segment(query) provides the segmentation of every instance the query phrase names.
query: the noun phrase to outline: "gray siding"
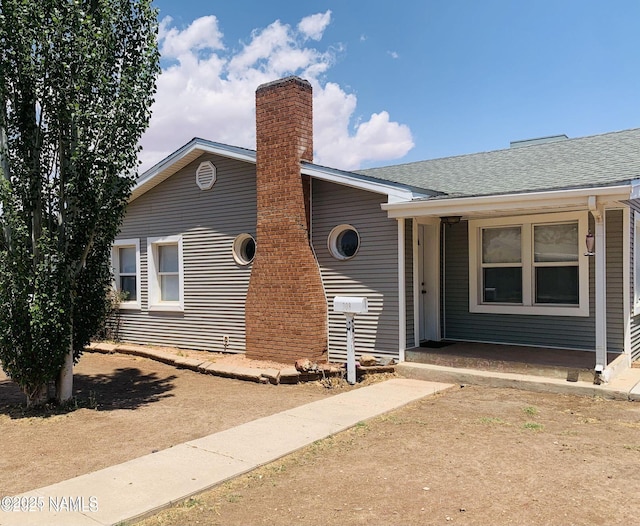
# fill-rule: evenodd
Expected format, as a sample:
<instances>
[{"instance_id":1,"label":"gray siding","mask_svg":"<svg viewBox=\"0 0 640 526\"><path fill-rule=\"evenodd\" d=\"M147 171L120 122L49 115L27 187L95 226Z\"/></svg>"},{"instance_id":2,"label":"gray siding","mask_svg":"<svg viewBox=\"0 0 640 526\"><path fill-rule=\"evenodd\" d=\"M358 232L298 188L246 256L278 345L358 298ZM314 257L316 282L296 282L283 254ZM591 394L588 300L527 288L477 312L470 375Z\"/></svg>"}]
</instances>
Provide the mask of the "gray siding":
<instances>
[{"instance_id":1,"label":"gray siding","mask_svg":"<svg viewBox=\"0 0 640 526\"><path fill-rule=\"evenodd\" d=\"M142 307L140 311L122 310L121 339L134 343L166 345L216 351L245 352L244 306L251 266L241 266L235 263L232 254L233 239L239 234L246 232L255 236L256 214L255 167L249 164L206 154L131 203L118 238L139 238L141 251L141 291ZM148 307L147 270L147 237L179 235L183 238L184 290L184 312L149 312ZM211 160L217 167L217 181L211 190L201 191L195 183L195 171L200 161ZM223 348L223 336L229 336L229 347Z\"/></svg>"},{"instance_id":2,"label":"gray siding","mask_svg":"<svg viewBox=\"0 0 640 526\"><path fill-rule=\"evenodd\" d=\"M355 334L356 354L364 352L398 357L398 304L397 221L388 218L380 206L387 198L383 196L323 181L313 180L312 195L312 242L320 267L329 306L329 356L331 360L346 361L345 315L333 313L333 298L337 295L367 296L369 304L369 313L357 316L355 322ZM352 224L360 234L360 249L354 258L344 261L339 261L332 257L327 247L327 239L331 230L339 224Z\"/></svg>"},{"instance_id":3,"label":"gray siding","mask_svg":"<svg viewBox=\"0 0 640 526\"><path fill-rule=\"evenodd\" d=\"M445 256L444 281L444 320L445 338L464 340L593 350L595 346L595 276L593 259L589 259L590 317L578 317L509 315L500 315L469 312L468 291L468 226L465 222L444 229L444 252ZM622 353L624 348L623 267L623 211L611 209L606 215L607 269L607 352ZM590 227L593 231L593 221L590 217Z\"/></svg>"},{"instance_id":4,"label":"gray siding","mask_svg":"<svg viewBox=\"0 0 640 526\"><path fill-rule=\"evenodd\" d=\"M607 352L624 353L624 311L623 244L625 240L625 234L623 230L623 210L611 210L606 212L606 259L607 315Z\"/></svg>"},{"instance_id":5,"label":"gray siding","mask_svg":"<svg viewBox=\"0 0 640 526\"><path fill-rule=\"evenodd\" d=\"M516 315L501 315L469 312L468 227L467 221L443 229L445 261L444 276L444 318L445 338L449 339L569 348L593 350L595 333L594 317L593 294L590 295L590 317L571 317ZM590 261L590 290L593 291L594 279L593 263Z\"/></svg>"},{"instance_id":6,"label":"gray siding","mask_svg":"<svg viewBox=\"0 0 640 526\"><path fill-rule=\"evenodd\" d=\"M634 211L640 212L640 200L632 200L627 203L630 207L630 270L630 278L632 285L630 291L630 311L631 315L630 322L630 331L631 361L640 359L640 316L634 316L634 300L636 287L640 287L640 284L635 283L635 275L634 271L635 265L635 230Z\"/></svg>"},{"instance_id":7,"label":"gray siding","mask_svg":"<svg viewBox=\"0 0 640 526\"><path fill-rule=\"evenodd\" d=\"M405 280L406 302L406 348L416 347L414 329L414 307L413 286L414 282L413 275L413 220L405 220Z\"/></svg>"}]
</instances>

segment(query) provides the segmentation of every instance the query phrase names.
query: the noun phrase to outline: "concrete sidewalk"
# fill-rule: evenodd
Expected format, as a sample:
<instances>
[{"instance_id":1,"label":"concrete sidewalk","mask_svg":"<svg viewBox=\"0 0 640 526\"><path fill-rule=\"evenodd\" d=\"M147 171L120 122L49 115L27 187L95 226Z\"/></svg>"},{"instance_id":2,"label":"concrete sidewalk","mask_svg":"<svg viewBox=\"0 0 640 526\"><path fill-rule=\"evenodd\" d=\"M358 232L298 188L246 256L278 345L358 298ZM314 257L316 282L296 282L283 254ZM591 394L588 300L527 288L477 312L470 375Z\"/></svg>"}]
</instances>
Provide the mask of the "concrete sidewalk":
<instances>
[{"instance_id":1,"label":"concrete sidewalk","mask_svg":"<svg viewBox=\"0 0 640 526\"><path fill-rule=\"evenodd\" d=\"M426 381L432 381L459 384L471 384L502 388L514 388L524 390L569 395L595 397L618 400L640 401L640 368L630 368L622 372L608 383L596 385L591 382L581 381L571 382L561 379L532 375L470 369L429 364L407 362L403 362L395 366L398 373L403 377Z\"/></svg>"},{"instance_id":2,"label":"concrete sidewalk","mask_svg":"<svg viewBox=\"0 0 640 526\"><path fill-rule=\"evenodd\" d=\"M0 508L0 526L40 525L83 526L111 525L141 517L171 505L322 439L347 429L362 421L372 418L453 386L449 384L408 379L394 379L357 389L314 402L127 462L23 494L20 498L3 497Z\"/></svg>"}]
</instances>

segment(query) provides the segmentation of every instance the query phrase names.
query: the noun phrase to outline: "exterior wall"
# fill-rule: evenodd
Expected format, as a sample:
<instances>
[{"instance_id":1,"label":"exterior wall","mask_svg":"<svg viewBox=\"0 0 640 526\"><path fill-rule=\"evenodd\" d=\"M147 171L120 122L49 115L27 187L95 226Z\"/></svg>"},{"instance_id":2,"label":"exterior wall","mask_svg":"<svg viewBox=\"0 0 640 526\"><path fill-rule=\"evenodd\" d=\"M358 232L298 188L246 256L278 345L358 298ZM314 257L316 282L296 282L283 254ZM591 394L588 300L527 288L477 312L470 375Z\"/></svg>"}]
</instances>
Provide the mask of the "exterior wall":
<instances>
[{"instance_id":1,"label":"exterior wall","mask_svg":"<svg viewBox=\"0 0 640 526\"><path fill-rule=\"evenodd\" d=\"M468 222L443 228L443 321L443 336L447 339L555 347L574 349L595 350L595 310L594 299L595 283L594 262L590 260L589 276L590 302L590 317L575 317L528 315L507 315L476 313L469 313ZM623 258L622 211L607 211L607 340L608 352L624 352L624 330L622 263Z\"/></svg>"},{"instance_id":2,"label":"exterior wall","mask_svg":"<svg viewBox=\"0 0 640 526\"><path fill-rule=\"evenodd\" d=\"M640 287L640 283L635 283L635 229L634 212L640 212L640 200L632 200L627 203L630 207L630 213L631 217L630 222L630 267L629 271L631 283L630 296L630 323L631 357L632 361L640 359L640 315L634 315L634 306L635 290Z\"/></svg>"},{"instance_id":3,"label":"exterior wall","mask_svg":"<svg viewBox=\"0 0 640 526\"><path fill-rule=\"evenodd\" d=\"M251 266L238 266L232 255L233 240L238 234L247 233L255 236L256 214L255 168L249 164L207 154L187 166L155 188L130 203L118 239L140 238L141 256L141 282L139 289L142 301L141 311L121 310L120 339L133 343L165 345L214 351L245 352L245 324L244 307ZM147 237L183 235L184 271L184 312L150 312L148 308L147 264ZM200 161L211 160L217 168L217 181L211 190L201 191L195 183L195 173ZM229 347L223 347L223 336L229 336Z\"/></svg>"},{"instance_id":4,"label":"exterior wall","mask_svg":"<svg viewBox=\"0 0 640 526\"><path fill-rule=\"evenodd\" d=\"M414 307L413 286L414 282L413 275L413 220L405 220L405 276L406 320L406 348L411 348L416 346L414 330Z\"/></svg>"},{"instance_id":5,"label":"exterior wall","mask_svg":"<svg viewBox=\"0 0 640 526\"><path fill-rule=\"evenodd\" d=\"M294 77L260 86L256 92L257 188L257 246L246 302L247 356L251 358L290 362L300 358L308 358L314 361L327 360L327 304L318 265L310 246L308 219L309 179L302 177L300 162L304 160L311 161L313 153L312 106L312 92L310 83Z\"/></svg>"},{"instance_id":6,"label":"exterior wall","mask_svg":"<svg viewBox=\"0 0 640 526\"><path fill-rule=\"evenodd\" d=\"M379 205L387 200L385 196L313 179L312 190L312 243L320 268L329 307L329 359L333 361L346 361L346 327L344 314L333 313L333 298L338 295L367 296L370 312L355 317L355 335L356 355L371 353L377 356L398 357L399 340L398 319L398 258L397 221L389 218ZM327 239L332 229L339 224L349 224L356 228L360 237L360 249L353 258L344 261L335 259L328 250Z\"/></svg>"},{"instance_id":7,"label":"exterior wall","mask_svg":"<svg viewBox=\"0 0 640 526\"><path fill-rule=\"evenodd\" d=\"M624 316L623 244L625 240L625 234L623 230L623 210L609 210L606 214L606 265L607 271L606 275L607 297L607 352L624 353L624 333L625 329Z\"/></svg>"}]
</instances>

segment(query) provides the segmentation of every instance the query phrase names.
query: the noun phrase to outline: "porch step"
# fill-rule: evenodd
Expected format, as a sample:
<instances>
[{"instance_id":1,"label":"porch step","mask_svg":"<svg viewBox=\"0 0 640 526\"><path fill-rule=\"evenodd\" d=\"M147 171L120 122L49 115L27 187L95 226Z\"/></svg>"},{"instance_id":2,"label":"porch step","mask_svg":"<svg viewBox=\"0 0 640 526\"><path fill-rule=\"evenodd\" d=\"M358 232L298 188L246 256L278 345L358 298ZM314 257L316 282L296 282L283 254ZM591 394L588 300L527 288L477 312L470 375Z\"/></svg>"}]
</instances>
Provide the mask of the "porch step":
<instances>
[{"instance_id":1,"label":"porch step","mask_svg":"<svg viewBox=\"0 0 640 526\"><path fill-rule=\"evenodd\" d=\"M588 366L582 355L572 355L568 353L581 351L550 352L512 346L501 346L485 344L472 344L454 343L447 346L435 347L423 347L405 351L405 360L409 363L420 363L455 368L476 370L501 373L508 373L528 375L567 380L573 382L578 381L593 382L594 375L592 366Z\"/></svg>"}]
</instances>

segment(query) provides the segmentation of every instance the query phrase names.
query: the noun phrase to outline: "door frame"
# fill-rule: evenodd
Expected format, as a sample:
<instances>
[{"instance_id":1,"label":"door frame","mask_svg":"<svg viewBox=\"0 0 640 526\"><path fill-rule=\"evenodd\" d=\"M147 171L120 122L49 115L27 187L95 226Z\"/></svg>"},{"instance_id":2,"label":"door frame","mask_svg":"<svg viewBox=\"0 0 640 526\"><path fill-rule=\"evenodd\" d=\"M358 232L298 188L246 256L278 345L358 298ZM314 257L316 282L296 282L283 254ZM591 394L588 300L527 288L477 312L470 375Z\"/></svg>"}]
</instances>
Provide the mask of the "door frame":
<instances>
[{"instance_id":1,"label":"door frame","mask_svg":"<svg viewBox=\"0 0 640 526\"><path fill-rule=\"evenodd\" d=\"M414 339L416 347L420 345L420 341L431 340L438 341L441 339L440 320L440 242L441 228L439 218L413 218L413 271L414 281L413 285L414 299Z\"/></svg>"}]
</instances>

